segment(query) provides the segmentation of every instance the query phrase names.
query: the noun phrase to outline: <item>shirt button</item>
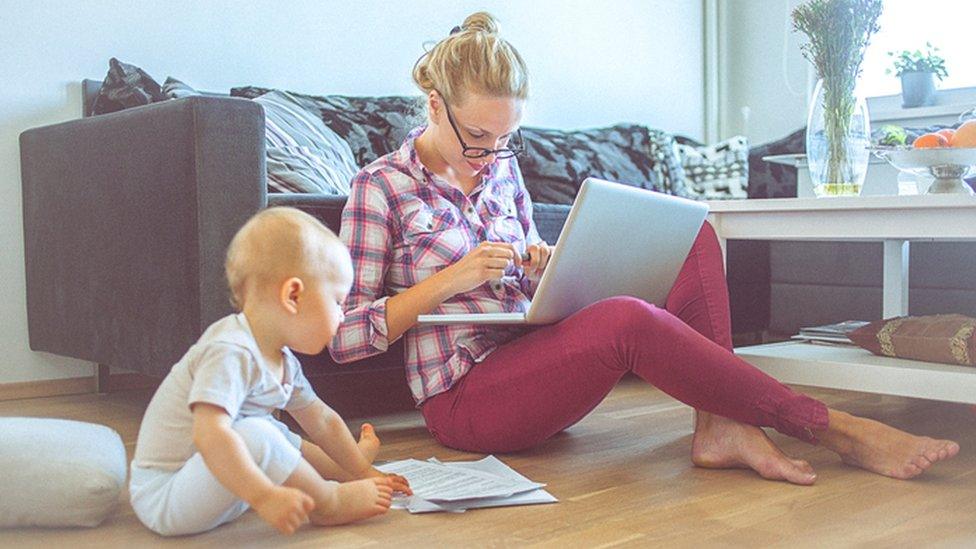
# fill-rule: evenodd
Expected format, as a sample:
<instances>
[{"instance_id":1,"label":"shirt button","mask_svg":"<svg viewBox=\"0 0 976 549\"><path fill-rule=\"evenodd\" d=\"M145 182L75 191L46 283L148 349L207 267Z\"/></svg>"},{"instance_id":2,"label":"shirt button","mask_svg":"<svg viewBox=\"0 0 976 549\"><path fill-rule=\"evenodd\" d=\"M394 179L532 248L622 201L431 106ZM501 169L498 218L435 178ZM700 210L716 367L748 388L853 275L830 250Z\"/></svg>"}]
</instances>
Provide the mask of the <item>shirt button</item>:
<instances>
[{"instance_id":1,"label":"shirt button","mask_svg":"<svg viewBox=\"0 0 976 549\"><path fill-rule=\"evenodd\" d=\"M491 285L492 289L497 292L501 291L503 287L502 283L499 281L493 281Z\"/></svg>"},{"instance_id":2,"label":"shirt button","mask_svg":"<svg viewBox=\"0 0 976 549\"><path fill-rule=\"evenodd\" d=\"M474 212L474 208L469 206L466 211L467 211L468 214L473 214Z\"/></svg>"}]
</instances>

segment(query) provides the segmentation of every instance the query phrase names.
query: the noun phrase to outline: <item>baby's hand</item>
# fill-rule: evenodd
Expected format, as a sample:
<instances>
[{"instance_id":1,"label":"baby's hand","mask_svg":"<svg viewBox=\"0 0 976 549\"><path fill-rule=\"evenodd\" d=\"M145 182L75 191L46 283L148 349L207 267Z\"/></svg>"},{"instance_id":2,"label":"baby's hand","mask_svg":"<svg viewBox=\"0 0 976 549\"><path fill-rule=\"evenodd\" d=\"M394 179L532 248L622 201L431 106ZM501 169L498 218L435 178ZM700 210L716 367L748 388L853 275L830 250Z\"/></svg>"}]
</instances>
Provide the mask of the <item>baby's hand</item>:
<instances>
[{"instance_id":1,"label":"baby's hand","mask_svg":"<svg viewBox=\"0 0 976 549\"><path fill-rule=\"evenodd\" d=\"M412 490L407 479L400 475L384 473L374 468L370 468L366 473L365 478L386 478L390 480L394 492L400 492L408 496L413 494Z\"/></svg>"},{"instance_id":2,"label":"baby's hand","mask_svg":"<svg viewBox=\"0 0 976 549\"><path fill-rule=\"evenodd\" d=\"M255 503L253 507L261 518L281 532L288 535L292 534L302 525L308 521L308 513L314 509L315 503L313 499L302 491L294 488L276 486L263 494Z\"/></svg>"}]
</instances>

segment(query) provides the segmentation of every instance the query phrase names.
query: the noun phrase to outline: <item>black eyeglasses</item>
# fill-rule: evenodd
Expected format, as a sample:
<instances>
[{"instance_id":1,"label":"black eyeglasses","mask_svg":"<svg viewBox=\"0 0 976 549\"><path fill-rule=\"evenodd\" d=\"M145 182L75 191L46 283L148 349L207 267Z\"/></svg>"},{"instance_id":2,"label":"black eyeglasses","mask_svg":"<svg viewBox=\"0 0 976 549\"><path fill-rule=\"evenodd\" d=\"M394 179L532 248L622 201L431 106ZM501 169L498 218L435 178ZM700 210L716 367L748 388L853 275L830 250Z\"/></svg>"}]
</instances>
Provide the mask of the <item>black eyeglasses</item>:
<instances>
[{"instance_id":1,"label":"black eyeglasses","mask_svg":"<svg viewBox=\"0 0 976 549\"><path fill-rule=\"evenodd\" d=\"M497 149L490 149L482 147L472 147L467 145L464 141L458 128L447 102L443 100L443 95L438 92L444 103L448 119L457 138L462 147L462 153L465 158L483 158L488 156L494 154L497 159L504 159L514 157L524 152L524 144L520 129L517 129L509 144L510 146Z\"/></svg>"}]
</instances>

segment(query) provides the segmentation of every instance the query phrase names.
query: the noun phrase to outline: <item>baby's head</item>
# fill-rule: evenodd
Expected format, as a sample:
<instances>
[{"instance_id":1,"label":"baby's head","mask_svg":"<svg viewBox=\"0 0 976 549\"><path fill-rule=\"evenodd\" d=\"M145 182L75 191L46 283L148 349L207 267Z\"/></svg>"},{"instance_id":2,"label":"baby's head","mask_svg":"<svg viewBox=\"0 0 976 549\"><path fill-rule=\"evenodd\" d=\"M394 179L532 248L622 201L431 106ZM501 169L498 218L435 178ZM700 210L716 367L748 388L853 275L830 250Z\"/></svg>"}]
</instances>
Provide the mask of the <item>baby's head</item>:
<instances>
[{"instance_id":1,"label":"baby's head","mask_svg":"<svg viewBox=\"0 0 976 549\"><path fill-rule=\"evenodd\" d=\"M343 319L342 306L352 284L353 272L349 252L335 234L312 216L294 208L274 207L258 212L239 230L230 244L225 265L233 306L251 316L260 316L263 321L271 320L287 346L305 354L318 354L331 341Z\"/></svg>"}]
</instances>

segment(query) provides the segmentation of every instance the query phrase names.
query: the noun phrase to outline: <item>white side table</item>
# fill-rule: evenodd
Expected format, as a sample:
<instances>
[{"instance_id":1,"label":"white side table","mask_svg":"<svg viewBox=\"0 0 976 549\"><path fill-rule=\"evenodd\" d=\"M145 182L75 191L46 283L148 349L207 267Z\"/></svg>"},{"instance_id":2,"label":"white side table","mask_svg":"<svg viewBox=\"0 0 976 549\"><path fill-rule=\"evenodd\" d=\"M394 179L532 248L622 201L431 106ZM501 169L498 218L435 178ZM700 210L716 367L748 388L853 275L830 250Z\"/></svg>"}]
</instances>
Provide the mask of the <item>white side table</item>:
<instances>
[{"instance_id":1,"label":"white side table","mask_svg":"<svg viewBox=\"0 0 976 549\"><path fill-rule=\"evenodd\" d=\"M976 241L976 196L944 195L919 195L915 196L870 196L835 198L766 199L710 202L709 220L715 228L724 253L727 239L834 241L879 241L884 243L883 276L883 314L885 318L908 314L908 262L910 241ZM788 342L736 349L738 355L782 381L788 383L972 403L976 403L976 368L971 368L876 357L858 348L824 346L798 342Z\"/></svg>"}]
</instances>

